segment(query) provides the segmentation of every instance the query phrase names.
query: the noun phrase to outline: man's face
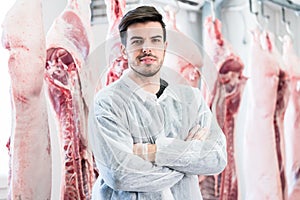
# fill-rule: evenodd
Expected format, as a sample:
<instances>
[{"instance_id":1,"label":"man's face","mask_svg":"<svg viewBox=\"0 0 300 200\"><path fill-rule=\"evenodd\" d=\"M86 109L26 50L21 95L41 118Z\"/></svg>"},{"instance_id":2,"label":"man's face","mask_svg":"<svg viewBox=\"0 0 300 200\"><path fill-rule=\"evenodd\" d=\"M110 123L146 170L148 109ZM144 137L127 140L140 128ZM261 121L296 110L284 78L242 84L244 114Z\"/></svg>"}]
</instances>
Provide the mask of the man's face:
<instances>
[{"instance_id":1,"label":"man's face","mask_svg":"<svg viewBox=\"0 0 300 200\"><path fill-rule=\"evenodd\" d=\"M127 42L126 47L122 45L122 53L124 57L128 59L128 63L130 68L136 73L140 76L147 77L151 77L158 73L163 63L166 48L167 44L163 39L163 30L161 24L158 22L148 22L144 23L138 23L130 25L127 30Z\"/></svg>"}]
</instances>

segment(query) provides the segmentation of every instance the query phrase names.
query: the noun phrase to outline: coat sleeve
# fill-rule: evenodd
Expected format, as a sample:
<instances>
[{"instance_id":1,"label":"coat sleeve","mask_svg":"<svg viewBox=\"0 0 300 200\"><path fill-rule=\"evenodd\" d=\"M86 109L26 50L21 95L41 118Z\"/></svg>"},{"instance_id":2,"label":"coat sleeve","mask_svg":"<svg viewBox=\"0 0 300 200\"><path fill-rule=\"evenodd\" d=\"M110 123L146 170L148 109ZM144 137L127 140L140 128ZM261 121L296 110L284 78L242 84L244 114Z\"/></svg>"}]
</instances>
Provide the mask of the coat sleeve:
<instances>
[{"instance_id":1,"label":"coat sleeve","mask_svg":"<svg viewBox=\"0 0 300 200\"><path fill-rule=\"evenodd\" d=\"M91 116L92 123L90 122L92 129L90 132L90 143L94 154L95 160L101 176L109 187L115 190L143 192L154 192L161 191L174 185L183 178L184 174L181 173L167 167L157 166L150 162L144 160L138 156L133 154L133 140L126 124L126 115L122 109L122 104L115 99L113 101L109 98L99 99L95 101L92 117Z\"/></svg>"},{"instance_id":2,"label":"coat sleeve","mask_svg":"<svg viewBox=\"0 0 300 200\"><path fill-rule=\"evenodd\" d=\"M175 138L161 137L156 140L157 149L155 163L159 166L165 166L186 174L205 175L218 174L225 168L227 161L226 141L225 136L216 121L207 105L201 95L199 90L195 88L193 97L196 97L193 106L198 107L195 119L194 125L198 124L202 127L208 129L208 132L204 140L197 140L185 141L181 139ZM184 116L187 117L193 118L193 116Z\"/></svg>"}]
</instances>

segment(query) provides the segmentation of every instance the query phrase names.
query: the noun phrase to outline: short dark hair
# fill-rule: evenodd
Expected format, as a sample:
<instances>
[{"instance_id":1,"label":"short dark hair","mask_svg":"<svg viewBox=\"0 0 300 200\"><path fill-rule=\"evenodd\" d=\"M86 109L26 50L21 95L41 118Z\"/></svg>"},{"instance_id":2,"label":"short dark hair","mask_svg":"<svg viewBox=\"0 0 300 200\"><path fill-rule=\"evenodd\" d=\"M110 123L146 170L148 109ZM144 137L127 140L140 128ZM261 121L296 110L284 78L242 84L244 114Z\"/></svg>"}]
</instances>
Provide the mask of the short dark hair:
<instances>
[{"instance_id":1,"label":"short dark hair","mask_svg":"<svg viewBox=\"0 0 300 200\"><path fill-rule=\"evenodd\" d=\"M165 42L166 38L166 33L165 24L162 19L163 18L161 14L152 6L140 6L126 13L121 20L119 26L119 31L121 39L122 44L126 45L127 35L127 28L131 25L136 23L153 22L158 22L161 24L163 31L163 39Z\"/></svg>"}]
</instances>

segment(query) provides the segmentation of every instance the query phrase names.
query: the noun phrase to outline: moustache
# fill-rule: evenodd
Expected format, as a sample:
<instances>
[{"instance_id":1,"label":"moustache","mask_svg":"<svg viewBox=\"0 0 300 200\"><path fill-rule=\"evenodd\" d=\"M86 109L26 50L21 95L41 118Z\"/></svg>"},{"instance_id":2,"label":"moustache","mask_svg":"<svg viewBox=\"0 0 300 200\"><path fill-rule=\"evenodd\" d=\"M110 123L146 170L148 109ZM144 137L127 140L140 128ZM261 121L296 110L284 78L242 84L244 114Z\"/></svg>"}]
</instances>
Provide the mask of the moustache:
<instances>
[{"instance_id":1,"label":"moustache","mask_svg":"<svg viewBox=\"0 0 300 200\"><path fill-rule=\"evenodd\" d=\"M151 53L144 53L136 58L141 59L145 57L152 57L156 59L156 58L158 58Z\"/></svg>"}]
</instances>

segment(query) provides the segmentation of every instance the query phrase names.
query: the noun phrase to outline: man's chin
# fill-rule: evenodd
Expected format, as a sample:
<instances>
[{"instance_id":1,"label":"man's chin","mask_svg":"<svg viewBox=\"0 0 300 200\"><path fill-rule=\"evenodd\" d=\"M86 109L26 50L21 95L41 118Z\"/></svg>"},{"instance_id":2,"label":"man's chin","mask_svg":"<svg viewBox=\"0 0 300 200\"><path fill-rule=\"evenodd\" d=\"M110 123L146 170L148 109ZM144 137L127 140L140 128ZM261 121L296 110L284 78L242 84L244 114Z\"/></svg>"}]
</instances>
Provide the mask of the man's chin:
<instances>
[{"instance_id":1,"label":"man's chin","mask_svg":"<svg viewBox=\"0 0 300 200\"><path fill-rule=\"evenodd\" d=\"M143 76L146 77L152 77L156 75L160 70L156 70L158 71L152 71L140 72L136 72Z\"/></svg>"},{"instance_id":2,"label":"man's chin","mask_svg":"<svg viewBox=\"0 0 300 200\"><path fill-rule=\"evenodd\" d=\"M147 71L141 72L139 73L145 77L152 77L156 75L159 71L159 70L155 71Z\"/></svg>"}]
</instances>

